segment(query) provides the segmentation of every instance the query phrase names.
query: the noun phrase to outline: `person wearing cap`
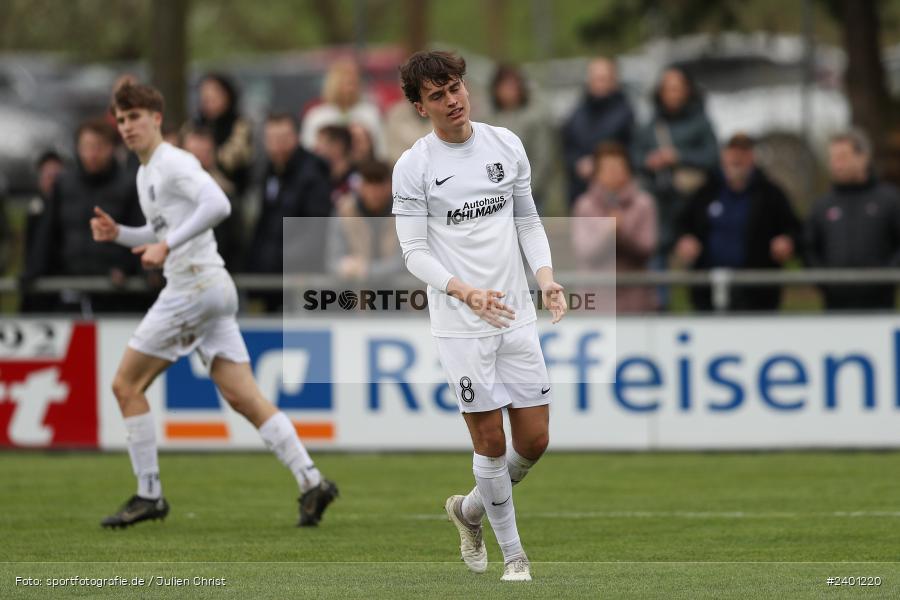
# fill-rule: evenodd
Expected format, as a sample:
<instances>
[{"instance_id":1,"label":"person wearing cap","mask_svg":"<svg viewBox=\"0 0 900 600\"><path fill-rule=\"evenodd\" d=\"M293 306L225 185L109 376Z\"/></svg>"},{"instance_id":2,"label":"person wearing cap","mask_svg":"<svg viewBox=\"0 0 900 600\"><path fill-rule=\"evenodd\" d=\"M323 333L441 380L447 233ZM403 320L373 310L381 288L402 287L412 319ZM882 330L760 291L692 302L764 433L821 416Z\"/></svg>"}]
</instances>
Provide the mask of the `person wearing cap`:
<instances>
[{"instance_id":1,"label":"person wearing cap","mask_svg":"<svg viewBox=\"0 0 900 600\"><path fill-rule=\"evenodd\" d=\"M690 200L678 223L678 237L675 249L676 260L681 264L699 270L719 268L740 269L778 269L793 257L800 230L800 223L784 191L766 176L755 163L754 140L746 134L738 133L730 138L720 153L721 167ZM779 286L732 287L729 308L736 311L777 310L780 304L781 290ZM710 287L694 287L691 294L695 310L708 310L712 308Z\"/></svg>"}]
</instances>

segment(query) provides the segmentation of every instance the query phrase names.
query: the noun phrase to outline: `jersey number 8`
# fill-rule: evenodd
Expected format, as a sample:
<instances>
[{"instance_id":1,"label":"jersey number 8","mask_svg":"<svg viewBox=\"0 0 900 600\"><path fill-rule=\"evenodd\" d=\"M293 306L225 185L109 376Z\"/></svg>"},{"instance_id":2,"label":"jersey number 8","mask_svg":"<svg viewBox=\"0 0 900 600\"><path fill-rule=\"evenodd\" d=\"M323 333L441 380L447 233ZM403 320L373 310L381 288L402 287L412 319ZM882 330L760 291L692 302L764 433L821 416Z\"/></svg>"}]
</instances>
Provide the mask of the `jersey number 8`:
<instances>
[{"instance_id":1,"label":"jersey number 8","mask_svg":"<svg viewBox=\"0 0 900 600\"><path fill-rule=\"evenodd\" d=\"M472 381L468 376L464 376L460 379L459 383L461 390L460 394L463 401L467 403L473 402L475 397L475 393L472 387Z\"/></svg>"}]
</instances>

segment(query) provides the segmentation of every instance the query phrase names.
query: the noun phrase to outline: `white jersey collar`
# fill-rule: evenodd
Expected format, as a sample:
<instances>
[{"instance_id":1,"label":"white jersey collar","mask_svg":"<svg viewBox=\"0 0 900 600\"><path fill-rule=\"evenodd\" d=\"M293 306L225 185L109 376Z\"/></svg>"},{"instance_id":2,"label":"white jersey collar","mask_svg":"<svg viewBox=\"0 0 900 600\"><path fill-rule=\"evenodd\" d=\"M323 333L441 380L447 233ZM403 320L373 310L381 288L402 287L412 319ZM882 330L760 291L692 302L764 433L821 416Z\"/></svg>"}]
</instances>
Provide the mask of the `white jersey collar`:
<instances>
[{"instance_id":1,"label":"white jersey collar","mask_svg":"<svg viewBox=\"0 0 900 600\"><path fill-rule=\"evenodd\" d=\"M475 122L470 122L472 127L472 133L466 141L459 143L452 143L441 139L436 132L433 132L435 138L442 146L451 151L456 152L464 152L469 150L473 147L477 136L478 124Z\"/></svg>"}]
</instances>

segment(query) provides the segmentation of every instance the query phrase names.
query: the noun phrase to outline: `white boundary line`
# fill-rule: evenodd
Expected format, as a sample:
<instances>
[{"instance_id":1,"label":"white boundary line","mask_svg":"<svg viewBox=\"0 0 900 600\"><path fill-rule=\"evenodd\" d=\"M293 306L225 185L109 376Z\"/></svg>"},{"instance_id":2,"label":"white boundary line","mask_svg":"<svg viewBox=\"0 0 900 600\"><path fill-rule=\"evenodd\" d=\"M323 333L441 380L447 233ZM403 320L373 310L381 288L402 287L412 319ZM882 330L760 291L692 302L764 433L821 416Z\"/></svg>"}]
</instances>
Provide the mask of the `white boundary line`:
<instances>
[{"instance_id":1,"label":"white boundary line","mask_svg":"<svg viewBox=\"0 0 900 600\"><path fill-rule=\"evenodd\" d=\"M797 519L820 518L900 518L900 511L860 511L806 512L774 511L770 512L734 511L606 511L574 512L560 511L556 512L519 512L517 518L531 518L557 520L600 519L651 519L655 518L670 519ZM398 515L391 518L420 521L437 520L446 520L446 516L441 514L417 513L418 514ZM359 519L368 518L368 514L341 514L341 518Z\"/></svg>"},{"instance_id":2,"label":"white boundary line","mask_svg":"<svg viewBox=\"0 0 900 600\"><path fill-rule=\"evenodd\" d=\"M414 565L443 564L462 565L460 560L452 561L176 561L0 561L0 565L54 564L69 565L92 564L108 564L119 565L142 564L177 565L193 564L208 565L227 565L248 564L253 565L278 564L304 566L309 565L361 565L368 564L391 565L407 564ZM530 561L531 564L560 565L620 565L643 564L666 565L720 565L724 564L749 565L791 564L800 565L872 565L895 564L900 565L900 561Z\"/></svg>"}]
</instances>

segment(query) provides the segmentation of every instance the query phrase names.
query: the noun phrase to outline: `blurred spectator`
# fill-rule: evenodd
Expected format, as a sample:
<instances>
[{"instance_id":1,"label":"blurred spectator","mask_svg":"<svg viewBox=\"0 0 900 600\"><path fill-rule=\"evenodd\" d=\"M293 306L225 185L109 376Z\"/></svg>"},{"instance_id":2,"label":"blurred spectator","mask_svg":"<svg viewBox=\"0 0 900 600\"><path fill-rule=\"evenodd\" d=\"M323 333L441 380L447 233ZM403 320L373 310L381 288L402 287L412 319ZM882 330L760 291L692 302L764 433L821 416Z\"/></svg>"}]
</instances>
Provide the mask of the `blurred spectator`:
<instances>
[{"instance_id":1,"label":"blurred spectator","mask_svg":"<svg viewBox=\"0 0 900 600\"><path fill-rule=\"evenodd\" d=\"M39 225L49 207L56 182L64 167L62 158L56 151L50 150L41 154L36 162L38 194L29 201L27 208L25 236L25 251L24 255L25 273L36 260L34 256ZM21 312L47 312L56 302L45 294L27 292L22 294Z\"/></svg>"},{"instance_id":2,"label":"blurred spectator","mask_svg":"<svg viewBox=\"0 0 900 600\"><path fill-rule=\"evenodd\" d=\"M94 244L88 223L93 214L93 206L99 206L118 222L127 225L138 225L143 223L134 176L117 163L114 156L117 133L104 118L81 123L76 134L77 163L60 174L38 225L32 253L26 267L25 280L29 281L37 277L53 275L107 275L115 286L122 285L127 275L138 272L139 262L127 248L113 244ZM89 294L64 292L60 298L59 308L78 311L87 315L93 312L115 312L137 310L136 305L110 294Z\"/></svg>"},{"instance_id":3,"label":"blurred spectator","mask_svg":"<svg viewBox=\"0 0 900 600\"><path fill-rule=\"evenodd\" d=\"M331 201L336 204L340 197L350 192L354 184L353 177L354 173L351 159L352 137L348 127L337 125L326 125L317 132L314 152L328 163L332 190Z\"/></svg>"},{"instance_id":4,"label":"blurred spectator","mask_svg":"<svg viewBox=\"0 0 900 600\"><path fill-rule=\"evenodd\" d=\"M428 118L420 115L411 103L404 101L397 102L388 110L385 121L385 127L387 150L387 160L393 165L407 149L411 148L416 141L432 131L432 127Z\"/></svg>"},{"instance_id":5,"label":"blurred spectator","mask_svg":"<svg viewBox=\"0 0 900 600\"><path fill-rule=\"evenodd\" d=\"M4 274L10 266L10 259L12 252L12 238L9 221L6 209L6 203L8 188L6 181L1 172L0 175L0 275Z\"/></svg>"},{"instance_id":6,"label":"blurred spectator","mask_svg":"<svg viewBox=\"0 0 900 600\"><path fill-rule=\"evenodd\" d=\"M212 133L215 141L215 154L217 164L226 177L231 181L237 195L241 196L246 191L249 181L253 158L252 130L248 121L239 115L239 98L237 89L232 81L224 75L210 72L204 76L200 84L198 113L187 126L208 128Z\"/></svg>"},{"instance_id":7,"label":"blurred spectator","mask_svg":"<svg viewBox=\"0 0 900 600\"><path fill-rule=\"evenodd\" d=\"M27 209L25 240L25 262L28 263L33 252L37 233L38 225L50 202L55 184L63 169L63 160L57 152L50 150L41 154L36 163L38 194L29 201Z\"/></svg>"},{"instance_id":8,"label":"blurred spectator","mask_svg":"<svg viewBox=\"0 0 900 600\"><path fill-rule=\"evenodd\" d=\"M348 127L351 139L350 159L355 171L358 166L375 160L374 143L373 139L369 131L364 127L357 123L353 123Z\"/></svg>"},{"instance_id":9,"label":"blurred spectator","mask_svg":"<svg viewBox=\"0 0 900 600\"><path fill-rule=\"evenodd\" d=\"M382 278L404 272L405 268L392 214L391 167L384 162L371 162L360 165L361 180L358 192L344 195L337 205L336 218L329 220L329 271L344 279L357 280Z\"/></svg>"},{"instance_id":10,"label":"blurred spectator","mask_svg":"<svg viewBox=\"0 0 900 600\"><path fill-rule=\"evenodd\" d=\"M592 168L594 175L590 188L578 198L573 209L572 230L574 252L579 269L612 271L610 257L615 256L615 272L637 272L646 270L657 243L657 228L655 204L653 198L639 187L633 176L627 151L618 143L606 142L599 146L595 156L596 166ZM617 287L616 292L616 311L620 313L648 312L656 309L655 291L647 287Z\"/></svg>"},{"instance_id":11,"label":"blurred spectator","mask_svg":"<svg viewBox=\"0 0 900 600\"><path fill-rule=\"evenodd\" d=\"M267 168L262 187L262 203L253 238L247 257L246 270L253 273L312 272L324 272L326 225L324 218L329 216L332 208L328 166L323 160L299 146L296 121L289 115L278 114L267 117L264 132L264 142L267 159ZM268 310L272 311L282 304L282 292L260 294ZM306 222L295 219L283 222L284 217L310 217ZM284 227L290 227L291 239L284 239ZM283 254L291 259L289 265L283 265Z\"/></svg>"},{"instance_id":12,"label":"blurred spectator","mask_svg":"<svg viewBox=\"0 0 900 600\"><path fill-rule=\"evenodd\" d=\"M794 256L795 242L800 232L800 224L785 193L755 165L754 141L745 134L737 134L730 139L721 152L721 169L709 177L708 181L690 201L680 220L675 255L678 263L700 270L719 268L746 269L777 269ZM781 288L777 286L732 287L729 307L733 310L777 310L780 304ZM691 295L695 310L711 310L712 304L710 288L692 287Z\"/></svg>"},{"instance_id":13,"label":"blurred spectator","mask_svg":"<svg viewBox=\"0 0 900 600\"><path fill-rule=\"evenodd\" d=\"M532 187L536 202L540 208L546 196L546 186L554 152L548 116L541 105L531 96L528 84L523 73L519 68L509 65L501 65L496 69L490 88L491 112L485 120L494 126L505 127L518 135L524 146L531 163Z\"/></svg>"},{"instance_id":14,"label":"blurred spectator","mask_svg":"<svg viewBox=\"0 0 900 600\"><path fill-rule=\"evenodd\" d=\"M634 117L632 109L625 95L619 88L617 69L615 62L607 58L598 58L591 61L587 68L585 94L563 126L562 141L568 179L569 207L586 190L593 173L595 150L600 142L615 141L629 149L632 140Z\"/></svg>"},{"instance_id":15,"label":"blurred spectator","mask_svg":"<svg viewBox=\"0 0 900 600\"><path fill-rule=\"evenodd\" d=\"M871 169L871 144L863 132L855 129L831 138L829 146L829 164L833 189L814 204L807 221L805 235L807 262L814 268L893 268L900 266L900 195L895 187L877 180ZM895 305L895 285L852 284L822 287L826 309L893 309Z\"/></svg>"},{"instance_id":16,"label":"blurred spectator","mask_svg":"<svg viewBox=\"0 0 900 600\"><path fill-rule=\"evenodd\" d=\"M356 123L366 128L372 136L376 157L383 157L385 145L380 112L375 105L362 100L362 90L359 70L355 62L348 60L335 63L329 70L324 81L322 96L322 103L310 109L303 117L301 139L303 147L311 151L315 149L317 131L328 125L340 125L347 126Z\"/></svg>"},{"instance_id":17,"label":"blurred spectator","mask_svg":"<svg viewBox=\"0 0 900 600\"><path fill-rule=\"evenodd\" d=\"M197 158L204 170L208 172L225 193L231 203L232 208L230 216L213 229L217 244L218 250L230 271L236 271L241 250L241 239L243 216L241 202L236 201L236 190L233 184L217 165L215 151L215 140L212 131L204 127L192 126L183 131L182 147Z\"/></svg>"},{"instance_id":18,"label":"blurred spectator","mask_svg":"<svg viewBox=\"0 0 900 600\"><path fill-rule=\"evenodd\" d=\"M182 138L185 134L176 127L166 122L162 126L161 130L163 141L171 144L174 146L179 147L183 144L180 143ZM193 124L190 128L194 128Z\"/></svg>"},{"instance_id":19,"label":"blurred spectator","mask_svg":"<svg viewBox=\"0 0 900 600\"><path fill-rule=\"evenodd\" d=\"M654 95L655 113L651 121L639 130L634 147L634 163L643 177L645 185L657 201L660 229L660 241L656 268L665 268L668 255L674 243L676 221L687 199L705 185L710 174L718 164L718 143L704 108L702 98L691 80L682 69L671 67L664 71Z\"/></svg>"},{"instance_id":20,"label":"blurred spectator","mask_svg":"<svg viewBox=\"0 0 900 600\"><path fill-rule=\"evenodd\" d=\"M179 146L196 157L201 165L211 176L229 198L233 200L236 190L234 185L219 167L216 161L216 147L214 135L208 127L191 125L182 129L181 137Z\"/></svg>"}]
</instances>

